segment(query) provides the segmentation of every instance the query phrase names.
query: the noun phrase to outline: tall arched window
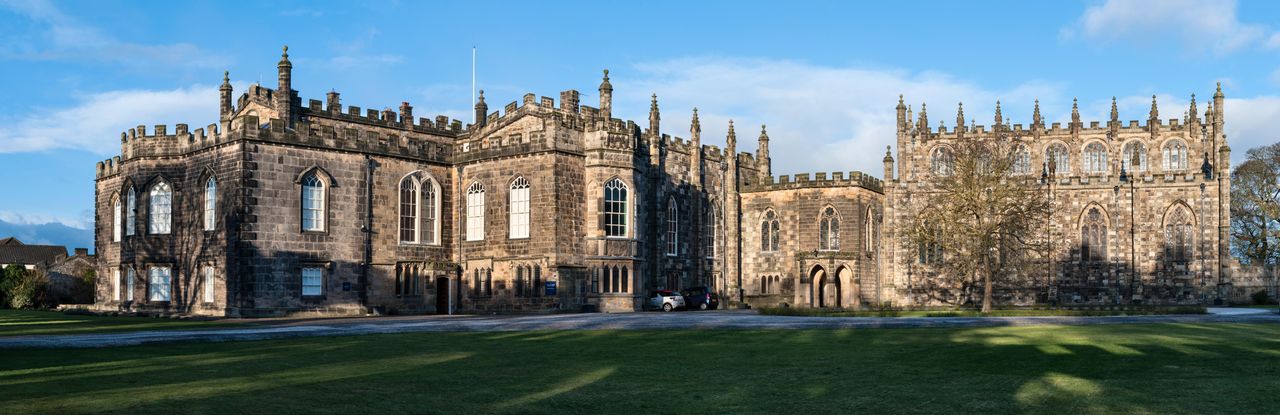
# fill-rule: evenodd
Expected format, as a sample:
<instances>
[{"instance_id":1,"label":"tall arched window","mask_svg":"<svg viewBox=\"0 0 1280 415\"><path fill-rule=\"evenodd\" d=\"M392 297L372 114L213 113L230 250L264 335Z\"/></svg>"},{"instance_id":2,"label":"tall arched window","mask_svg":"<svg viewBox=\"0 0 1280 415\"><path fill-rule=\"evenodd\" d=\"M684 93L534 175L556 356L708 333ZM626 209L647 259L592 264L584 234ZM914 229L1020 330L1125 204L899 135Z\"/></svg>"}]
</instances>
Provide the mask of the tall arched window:
<instances>
[{"instance_id":1,"label":"tall arched window","mask_svg":"<svg viewBox=\"0 0 1280 415\"><path fill-rule=\"evenodd\" d=\"M469 241L478 241L484 239L485 230L484 226L485 190L484 186L479 182L474 182L469 187L467 191L467 207L466 239Z\"/></svg>"},{"instance_id":2,"label":"tall arched window","mask_svg":"<svg viewBox=\"0 0 1280 415\"><path fill-rule=\"evenodd\" d=\"M948 176L952 174L954 169L954 157L950 149L946 147L939 147L934 149L931 160L932 170L933 174L940 176Z\"/></svg>"},{"instance_id":3,"label":"tall arched window","mask_svg":"<svg viewBox=\"0 0 1280 415\"><path fill-rule=\"evenodd\" d=\"M439 185L436 181L429 177L425 177L419 182L421 189L420 207L422 219L420 228L420 242L427 244L439 244L440 226L439 220L440 204L440 199L438 195L440 194Z\"/></svg>"},{"instance_id":4,"label":"tall arched window","mask_svg":"<svg viewBox=\"0 0 1280 415\"><path fill-rule=\"evenodd\" d=\"M130 187L127 194L126 214L125 228L126 226L126 235L131 236L136 235L136 225L137 203L136 190L132 187Z\"/></svg>"},{"instance_id":5,"label":"tall arched window","mask_svg":"<svg viewBox=\"0 0 1280 415\"><path fill-rule=\"evenodd\" d=\"M217 186L215 178L211 177L206 181L204 200L204 231L211 231L215 229L216 225Z\"/></svg>"},{"instance_id":6,"label":"tall arched window","mask_svg":"<svg viewBox=\"0 0 1280 415\"><path fill-rule=\"evenodd\" d=\"M1166 171L1177 171L1188 169L1187 150L1186 145L1180 140L1171 140L1164 145L1162 152L1163 168Z\"/></svg>"},{"instance_id":7,"label":"tall arched window","mask_svg":"<svg viewBox=\"0 0 1280 415\"><path fill-rule=\"evenodd\" d=\"M612 270L611 282L612 292L622 292L621 283L620 279L621 275L619 267L613 265Z\"/></svg>"},{"instance_id":8,"label":"tall arched window","mask_svg":"<svg viewBox=\"0 0 1280 415\"><path fill-rule=\"evenodd\" d=\"M119 195L112 198L113 226L113 242L119 242L121 241L123 229L122 228L123 220L122 213L122 207Z\"/></svg>"},{"instance_id":9,"label":"tall arched window","mask_svg":"<svg viewBox=\"0 0 1280 415\"><path fill-rule=\"evenodd\" d=\"M875 211L870 207L866 210L864 223L864 235L865 233L864 250L867 253L873 253L877 244L877 224L875 221Z\"/></svg>"},{"instance_id":10,"label":"tall arched window","mask_svg":"<svg viewBox=\"0 0 1280 415\"><path fill-rule=\"evenodd\" d=\"M1065 174L1070 173L1070 157L1066 145L1061 143L1053 143L1047 149L1045 155L1045 160L1047 164L1051 159L1055 168L1055 173Z\"/></svg>"},{"instance_id":11,"label":"tall arched window","mask_svg":"<svg viewBox=\"0 0 1280 415\"><path fill-rule=\"evenodd\" d=\"M625 293L629 292L628 269L625 265L621 268L620 287L619 292Z\"/></svg>"},{"instance_id":12,"label":"tall arched window","mask_svg":"<svg viewBox=\"0 0 1280 415\"><path fill-rule=\"evenodd\" d=\"M839 219L833 207L828 206L822 212L819 222L819 250L830 251L834 251L839 250Z\"/></svg>"},{"instance_id":13,"label":"tall arched window","mask_svg":"<svg viewBox=\"0 0 1280 415\"><path fill-rule=\"evenodd\" d=\"M325 226L325 183L314 172L304 177L302 181L302 202L301 206L302 228L303 231L323 231Z\"/></svg>"},{"instance_id":14,"label":"tall arched window","mask_svg":"<svg viewBox=\"0 0 1280 415\"><path fill-rule=\"evenodd\" d=\"M1166 260L1178 265L1184 265L1191 260L1193 252L1193 233L1190 213L1181 205L1177 205L1166 217L1164 227L1164 248Z\"/></svg>"},{"instance_id":15,"label":"tall arched window","mask_svg":"<svg viewBox=\"0 0 1280 415\"><path fill-rule=\"evenodd\" d=\"M1085 262L1105 262L1107 259L1107 226L1105 220L1105 214L1097 207L1092 207L1086 214L1082 221L1081 228L1081 259Z\"/></svg>"},{"instance_id":16,"label":"tall arched window","mask_svg":"<svg viewBox=\"0 0 1280 415\"><path fill-rule=\"evenodd\" d=\"M172 212L172 188L165 182L161 181L152 186L149 195L149 234L167 234L171 233Z\"/></svg>"},{"instance_id":17,"label":"tall arched window","mask_svg":"<svg viewBox=\"0 0 1280 415\"><path fill-rule=\"evenodd\" d=\"M614 178L604 185L604 219L605 235L608 237L626 237L628 233L628 189L625 183L618 178Z\"/></svg>"},{"instance_id":18,"label":"tall arched window","mask_svg":"<svg viewBox=\"0 0 1280 415\"><path fill-rule=\"evenodd\" d=\"M419 237L418 226L420 210L421 185L415 174L411 174L402 178L399 185L399 201L400 235L399 240L403 243L419 243Z\"/></svg>"},{"instance_id":19,"label":"tall arched window","mask_svg":"<svg viewBox=\"0 0 1280 415\"><path fill-rule=\"evenodd\" d=\"M1147 153L1146 146L1141 141L1133 140L1125 145L1123 153L1122 166L1128 172L1139 172L1148 170Z\"/></svg>"},{"instance_id":20,"label":"tall arched window","mask_svg":"<svg viewBox=\"0 0 1280 415\"><path fill-rule=\"evenodd\" d=\"M719 224L717 220L716 207L714 204L708 203L705 216L703 229L704 237L704 255L708 258L715 258L717 255L717 239L719 231Z\"/></svg>"},{"instance_id":21,"label":"tall arched window","mask_svg":"<svg viewBox=\"0 0 1280 415\"><path fill-rule=\"evenodd\" d=\"M1084 169L1085 173L1103 173L1107 171L1107 166L1108 160L1106 147L1102 144L1098 142L1093 142L1086 146L1083 157Z\"/></svg>"},{"instance_id":22,"label":"tall arched window","mask_svg":"<svg viewBox=\"0 0 1280 415\"><path fill-rule=\"evenodd\" d=\"M770 252L777 251L779 246L779 222L776 213L771 209L765 211L761 224L761 251Z\"/></svg>"},{"instance_id":23,"label":"tall arched window","mask_svg":"<svg viewBox=\"0 0 1280 415\"><path fill-rule=\"evenodd\" d=\"M1012 156L1013 158L1013 170L1014 174L1031 174L1030 154L1026 145L1018 144Z\"/></svg>"},{"instance_id":24,"label":"tall arched window","mask_svg":"<svg viewBox=\"0 0 1280 415\"><path fill-rule=\"evenodd\" d=\"M676 201L673 197L668 199L666 221L666 236L665 240L666 246L666 254L669 256L674 256L678 254L679 209Z\"/></svg>"},{"instance_id":25,"label":"tall arched window","mask_svg":"<svg viewBox=\"0 0 1280 415\"><path fill-rule=\"evenodd\" d=\"M510 185L509 204L509 238L529 238L530 216L530 187L528 182L525 178L521 176L512 181Z\"/></svg>"}]
</instances>

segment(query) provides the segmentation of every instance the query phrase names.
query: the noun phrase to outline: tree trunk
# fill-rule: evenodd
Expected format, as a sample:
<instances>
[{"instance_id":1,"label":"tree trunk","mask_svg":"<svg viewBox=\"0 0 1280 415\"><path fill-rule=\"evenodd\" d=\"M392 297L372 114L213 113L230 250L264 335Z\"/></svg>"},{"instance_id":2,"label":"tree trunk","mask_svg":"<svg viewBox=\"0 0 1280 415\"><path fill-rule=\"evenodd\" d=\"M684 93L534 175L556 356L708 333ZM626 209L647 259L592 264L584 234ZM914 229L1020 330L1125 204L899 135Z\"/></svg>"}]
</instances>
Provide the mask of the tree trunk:
<instances>
[{"instance_id":1,"label":"tree trunk","mask_svg":"<svg viewBox=\"0 0 1280 415\"><path fill-rule=\"evenodd\" d=\"M991 273L991 268L989 262L984 262L983 283L984 284L983 291L983 302L981 312L985 314L992 312L993 292Z\"/></svg>"}]
</instances>

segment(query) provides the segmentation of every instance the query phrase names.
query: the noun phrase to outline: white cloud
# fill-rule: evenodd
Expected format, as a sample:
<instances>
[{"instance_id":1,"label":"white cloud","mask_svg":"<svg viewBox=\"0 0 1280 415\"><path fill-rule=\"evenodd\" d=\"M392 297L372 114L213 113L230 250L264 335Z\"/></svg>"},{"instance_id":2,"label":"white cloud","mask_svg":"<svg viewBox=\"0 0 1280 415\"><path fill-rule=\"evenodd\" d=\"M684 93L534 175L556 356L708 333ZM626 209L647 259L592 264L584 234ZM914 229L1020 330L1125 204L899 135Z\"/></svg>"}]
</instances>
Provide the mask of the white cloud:
<instances>
[{"instance_id":1,"label":"white cloud","mask_svg":"<svg viewBox=\"0 0 1280 415\"><path fill-rule=\"evenodd\" d=\"M966 117L986 126L992 123L995 100L1004 99L1004 115L1025 124L1031 115L1033 99L1039 96L1043 107L1071 108L1068 96L1063 104L1061 86L1032 81L1004 91L991 90L942 73L822 66L792 61L722 58L692 58L638 65L638 73L612 71L615 114L646 124L650 92L657 93L662 113L662 131L687 139L691 109L698 105L704 143L723 146L729 118L734 119L739 151L755 152L761 124L767 123L774 174L857 170L881 177L885 145L895 144L896 106L900 92L919 114L921 100L927 100L931 125L955 126L957 102L964 100ZM594 97L584 96L582 103L595 106Z\"/></svg>"},{"instance_id":2,"label":"white cloud","mask_svg":"<svg viewBox=\"0 0 1280 415\"><path fill-rule=\"evenodd\" d=\"M1078 35L1091 40L1108 41L1123 40L1145 45L1164 43L1173 40L1179 42L1190 51L1201 52L1207 50L1216 53L1226 53L1259 43L1269 46L1280 45L1280 34L1273 33L1265 26L1245 23L1238 19L1236 1L1169 0L1154 2L1143 0L1109 0L1102 4L1088 7L1073 27L1063 28L1063 37L1070 38Z\"/></svg>"},{"instance_id":3,"label":"white cloud","mask_svg":"<svg viewBox=\"0 0 1280 415\"><path fill-rule=\"evenodd\" d=\"M154 124L188 123L192 129L201 128L217 119L218 92L214 86L197 85L173 90L128 90L104 92L86 96L75 106L62 109L36 110L5 123L11 127L0 130L0 153L8 153L60 149L83 149L106 157L120 153L120 132L139 125L146 125L149 132Z\"/></svg>"},{"instance_id":4,"label":"white cloud","mask_svg":"<svg viewBox=\"0 0 1280 415\"><path fill-rule=\"evenodd\" d=\"M59 223L66 226L79 229L90 229L89 223L93 222L92 216L77 218L68 218L45 214L31 213L22 213L4 210L0 210L0 221L13 224L28 225L39 225L53 223Z\"/></svg>"},{"instance_id":5,"label":"white cloud","mask_svg":"<svg viewBox=\"0 0 1280 415\"><path fill-rule=\"evenodd\" d=\"M132 65L149 65L159 63L202 67L223 66L229 60L225 57L214 55L188 43L158 44L146 44L123 41L112 36L107 32L82 22L58 9L55 5L45 0L0 0L0 8L6 8L44 26L45 30L39 33L25 33L0 45L0 57L24 60L87 60Z\"/></svg>"}]
</instances>

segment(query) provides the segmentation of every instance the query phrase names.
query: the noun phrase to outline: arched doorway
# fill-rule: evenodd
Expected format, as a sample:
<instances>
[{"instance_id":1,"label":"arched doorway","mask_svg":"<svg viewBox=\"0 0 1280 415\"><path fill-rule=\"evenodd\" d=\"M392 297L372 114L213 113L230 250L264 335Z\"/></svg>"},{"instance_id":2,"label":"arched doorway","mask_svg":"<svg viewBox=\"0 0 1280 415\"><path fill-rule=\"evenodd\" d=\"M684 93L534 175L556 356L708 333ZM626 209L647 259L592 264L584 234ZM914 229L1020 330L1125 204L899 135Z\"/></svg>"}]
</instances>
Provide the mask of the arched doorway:
<instances>
[{"instance_id":1,"label":"arched doorway","mask_svg":"<svg viewBox=\"0 0 1280 415\"><path fill-rule=\"evenodd\" d=\"M837 271L835 280L838 287L848 287L848 290L841 290L840 294L841 304L848 307L856 308L860 307L861 300L860 297L860 288L857 283L857 281L851 268L846 265L842 265Z\"/></svg>"},{"instance_id":2,"label":"arched doorway","mask_svg":"<svg viewBox=\"0 0 1280 415\"><path fill-rule=\"evenodd\" d=\"M811 270L810 279L813 288L811 306L815 306L820 308L835 307L840 307L840 295L841 287L838 279L828 275L824 268L820 266L816 266Z\"/></svg>"},{"instance_id":3,"label":"arched doorway","mask_svg":"<svg viewBox=\"0 0 1280 415\"><path fill-rule=\"evenodd\" d=\"M449 278L444 276L438 276L435 285L436 307L436 314L450 314L450 298L452 293L450 287Z\"/></svg>"}]
</instances>

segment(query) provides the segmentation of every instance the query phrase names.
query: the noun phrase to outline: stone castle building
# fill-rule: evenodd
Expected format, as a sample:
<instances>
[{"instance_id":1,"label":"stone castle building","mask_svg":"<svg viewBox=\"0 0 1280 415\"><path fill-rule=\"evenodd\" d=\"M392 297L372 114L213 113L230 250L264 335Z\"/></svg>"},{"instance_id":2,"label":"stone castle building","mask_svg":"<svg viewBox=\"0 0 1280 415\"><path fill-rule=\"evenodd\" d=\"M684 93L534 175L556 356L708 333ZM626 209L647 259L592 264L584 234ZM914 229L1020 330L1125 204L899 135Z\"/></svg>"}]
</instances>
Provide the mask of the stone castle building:
<instances>
[{"instance_id":1,"label":"stone castle building","mask_svg":"<svg viewBox=\"0 0 1280 415\"><path fill-rule=\"evenodd\" d=\"M688 140L664 134L656 95L645 125L612 117L613 88L605 70L597 108L580 104L578 91L561 91L558 100L529 94L491 113L481 90L472 125L446 117L416 118L407 101L395 111L342 107L338 92L305 103L291 85L292 66L286 51L278 64L278 87L253 86L236 98L226 76L220 90L220 122L198 129L139 126L121 134L121 155L98 163L96 188L97 300L98 308L240 316L298 313L431 313L600 309L604 311L636 311L651 290L707 286L729 304L851 307L916 304L922 268L893 244L893 227L909 215L913 192L927 191L929 157L949 141L991 135L981 128L931 131L922 106L919 123L899 104L897 171L886 154L885 181L857 172L773 177L767 132L762 126L754 153L740 152L731 121L724 149L702 143L696 108L691 112ZM1215 173L1226 169L1226 147L1221 132L1221 94L1206 119L1162 125L1152 112L1152 128L1137 125L1045 126L996 128L1020 134L1036 166L1044 149L1064 144L1071 155L1053 177L1061 211L1055 225L1064 240L1063 262L1081 262L1075 228L1097 229L1102 250L1084 259L1124 257L1122 202L1129 194L1114 190L1122 143L1140 143L1154 165L1135 174L1144 217L1140 241L1145 295L1179 298L1185 293L1156 288L1220 281L1221 229L1211 228L1225 219L1225 174L1203 175L1186 158L1207 150ZM1109 287L1127 269L1117 265L1063 267L1056 272L1061 292L1080 293L1079 301L1106 301ZM1162 223L1176 223L1191 234L1192 258L1170 269L1158 254ZM1168 142L1184 144L1175 168L1159 167ZM1105 149L1097 172L1084 160L1095 142Z\"/></svg>"}]
</instances>

